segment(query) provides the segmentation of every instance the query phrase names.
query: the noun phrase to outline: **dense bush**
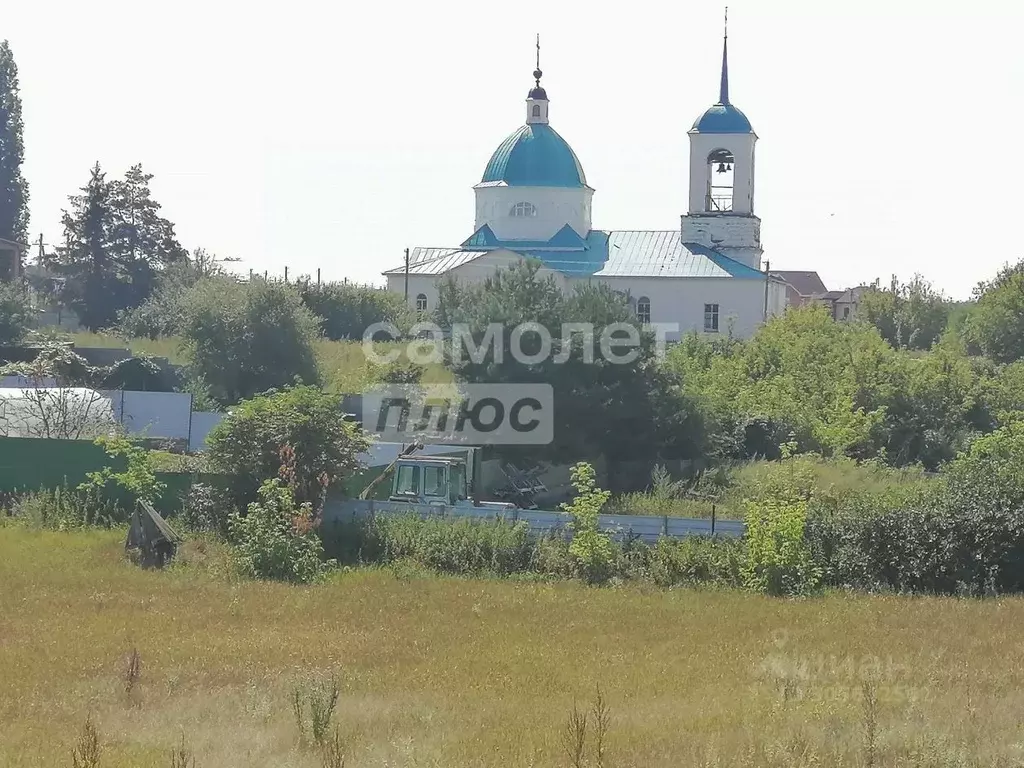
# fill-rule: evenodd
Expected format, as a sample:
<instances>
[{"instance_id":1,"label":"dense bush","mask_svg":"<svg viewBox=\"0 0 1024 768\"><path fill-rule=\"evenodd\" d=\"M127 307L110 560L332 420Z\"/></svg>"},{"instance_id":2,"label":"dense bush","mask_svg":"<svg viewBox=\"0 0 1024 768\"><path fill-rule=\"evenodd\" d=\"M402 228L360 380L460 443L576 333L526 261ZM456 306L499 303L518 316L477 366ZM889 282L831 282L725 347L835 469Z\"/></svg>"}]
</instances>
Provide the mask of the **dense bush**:
<instances>
[{"instance_id":1,"label":"dense bush","mask_svg":"<svg viewBox=\"0 0 1024 768\"><path fill-rule=\"evenodd\" d=\"M322 331L325 337L332 340L350 339L359 340L370 326L379 323L391 323L403 330L411 324L411 313L403 297L396 293L371 286L335 282L323 284L300 284L302 301L311 312L322 320Z\"/></svg>"},{"instance_id":2,"label":"dense bush","mask_svg":"<svg viewBox=\"0 0 1024 768\"><path fill-rule=\"evenodd\" d=\"M830 585L911 592L970 594L1017 592L1024 590L1024 425L1013 425L978 440L951 465L943 481L929 488L903 493L855 494L832 506L812 505L806 540L815 562L822 568L824 581Z\"/></svg>"},{"instance_id":3,"label":"dense bush","mask_svg":"<svg viewBox=\"0 0 1024 768\"><path fill-rule=\"evenodd\" d=\"M820 568L815 564L805 539L805 527L807 515L807 501L794 495L780 494L759 502L749 501L746 517L746 555L742 568L742 582L747 589L773 595L795 595L810 592L818 586L820 579Z\"/></svg>"},{"instance_id":4,"label":"dense bush","mask_svg":"<svg viewBox=\"0 0 1024 768\"><path fill-rule=\"evenodd\" d=\"M319 377L313 342L319 337L319 320L303 304L295 287L284 283L256 279L248 283L241 283L229 278L212 278L197 282L182 299L182 336L191 357L193 373L203 381L215 399L226 406L267 390L296 383L317 384Z\"/></svg>"},{"instance_id":5,"label":"dense bush","mask_svg":"<svg viewBox=\"0 0 1024 768\"><path fill-rule=\"evenodd\" d=\"M325 488L359 468L358 455L368 448L367 438L356 423L347 421L341 408L340 396L325 393L315 387L297 386L246 400L233 409L215 428L208 438L210 464L216 469L232 476L234 497L238 507L248 503L264 479L280 477L284 471L298 503L310 502L319 510Z\"/></svg>"},{"instance_id":6,"label":"dense bush","mask_svg":"<svg viewBox=\"0 0 1024 768\"><path fill-rule=\"evenodd\" d=\"M268 481L261 486L258 500L250 504L246 515L232 514L229 525L231 537L235 546L235 557L240 571L251 578L307 583L320 579L335 563L324 558L322 540L315 530L317 521L309 504L297 505L290 491L278 479Z\"/></svg>"},{"instance_id":7,"label":"dense bush","mask_svg":"<svg viewBox=\"0 0 1024 768\"><path fill-rule=\"evenodd\" d=\"M423 519L416 516L378 516L365 521L332 526L322 531L327 551L342 562L353 563L411 564L442 573L499 575L532 574L543 577L566 578L587 577L581 572L578 559L570 550L570 538L559 535L532 536L525 525L501 521L476 521L433 518ZM738 539L690 538L682 540L663 539L651 546L636 541L625 543L608 542L606 551L610 559L601 562L604 579L646 580L664 587L713 583L738 586L745 544Z\"/></svg>"},{"instance_id":8,"label":"dense bush","mask_svg":"<svg viewBox=\"0 0 1024 768\"><path fill-rule=\"evenodd\" d=\"M34 318L32 309L25 291L19 284L11 282L0 283L0 345L15 345L21 343L34 325Z\"/></svg>"}]
</instances>

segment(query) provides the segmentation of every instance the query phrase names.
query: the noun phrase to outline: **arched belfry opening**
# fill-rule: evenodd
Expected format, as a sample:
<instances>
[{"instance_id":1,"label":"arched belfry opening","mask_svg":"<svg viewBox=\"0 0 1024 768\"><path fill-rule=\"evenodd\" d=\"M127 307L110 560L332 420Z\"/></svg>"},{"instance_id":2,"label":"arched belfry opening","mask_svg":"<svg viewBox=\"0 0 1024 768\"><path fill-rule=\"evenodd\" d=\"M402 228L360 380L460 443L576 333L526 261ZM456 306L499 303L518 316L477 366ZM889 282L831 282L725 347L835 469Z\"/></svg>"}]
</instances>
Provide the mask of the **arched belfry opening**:
<instances>
[{"instance_id":1,"label":"arched belfry opening","mask_svg":"<svg viewBox=\"0 0 1024 768\"><path fill-rule=\"evenodd\" d=\"M706 188L705 211L709 213L731 212L734 208L735 182L735 158L730 150L722 149L716 149L708 155L706 166Z\"/></svg>"}]
</instances>

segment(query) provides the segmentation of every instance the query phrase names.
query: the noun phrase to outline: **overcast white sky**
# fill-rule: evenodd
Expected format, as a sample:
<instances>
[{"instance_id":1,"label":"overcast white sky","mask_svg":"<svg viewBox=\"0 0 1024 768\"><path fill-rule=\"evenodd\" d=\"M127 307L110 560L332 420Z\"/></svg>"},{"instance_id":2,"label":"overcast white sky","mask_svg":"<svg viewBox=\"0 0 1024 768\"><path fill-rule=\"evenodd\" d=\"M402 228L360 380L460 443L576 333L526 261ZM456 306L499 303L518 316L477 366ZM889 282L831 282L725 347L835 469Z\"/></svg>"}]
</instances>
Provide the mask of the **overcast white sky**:
<instances>
[{"instance_id":1,"label":"overcast white sky","mask_svg":"<svg viewBox=\"0 0 1024 768\"><path fill-rule=\"evenodd\" d=\"M473 191L493 148L523 122L536 32L540 32L552 124L573 146L594 188L594 225L603 229L675 229L686 204L687 129L717 97L721 41L722 3L435 0L431 2L319 3L302 0L268 3L179 0L173 3L37 0L4 4L0 35L10 40L20 71L33 237L59 243L61 210L97 160L115 175L137 161L155 175L154 191L185 245L243 258L243 268L351 279L380 282L380 271L400 264L405 246L455 246L472 233ZM1022 256L1024 3L977 0L971 3L885 1L819 2L731 0L730 5L730 99L749 116L758 135L756 209L772 269L817 269L830 289L919 271L953 296L966 297L975 283Z\"/></svg>"}]
</instances>

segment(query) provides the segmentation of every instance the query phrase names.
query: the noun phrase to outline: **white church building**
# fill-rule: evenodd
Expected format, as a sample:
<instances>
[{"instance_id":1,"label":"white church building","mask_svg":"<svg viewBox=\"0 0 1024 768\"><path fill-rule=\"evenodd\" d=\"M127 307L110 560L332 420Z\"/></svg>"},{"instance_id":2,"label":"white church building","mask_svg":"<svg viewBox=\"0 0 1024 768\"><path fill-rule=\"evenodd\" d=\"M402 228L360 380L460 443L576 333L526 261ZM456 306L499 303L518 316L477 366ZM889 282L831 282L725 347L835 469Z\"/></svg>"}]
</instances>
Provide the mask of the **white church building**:
<instances>
[{"instance_id":1,"label":"white church building","mask_svg":"<svg viewBox=\"0 0 1024 768\"><path fill-rule=\"evenodd\" d=\"M724 41L719 100L698 118L688 133L690 150L688 207L677 229L661 231L611 231L592 228L592 201L595 190L589 186L580 159L549 123L549 101L539 67L533 72L535 82L526 99L526 122L497 146L475 188L475 230L459 247L411 249L406 264L384 272L389 290L405 294L416 309L431 312L436 306L441 281L449 275L466 282L481 282L499 268L524 258L536 258L565 291L580 282L599 281L628 296L641 322L677 326L678 333L668 332L669 340L692 331L750 336L766 318L783 312L787 304L786 283L763 270L759 219L754 212L755 148L757 137L746 115L729 101L727 35Z\"/></svg>"}]
</instances>

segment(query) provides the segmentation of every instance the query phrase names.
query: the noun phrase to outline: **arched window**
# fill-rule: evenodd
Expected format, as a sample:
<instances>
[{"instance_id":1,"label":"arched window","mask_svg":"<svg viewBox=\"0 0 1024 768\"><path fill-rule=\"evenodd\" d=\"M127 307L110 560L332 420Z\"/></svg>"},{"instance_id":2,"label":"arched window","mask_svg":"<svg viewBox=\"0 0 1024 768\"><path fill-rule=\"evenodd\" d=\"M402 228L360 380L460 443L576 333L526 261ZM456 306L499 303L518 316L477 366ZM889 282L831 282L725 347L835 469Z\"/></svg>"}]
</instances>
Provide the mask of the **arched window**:
<instances>
[{"instance_id":1,"label":"arched window","mask_svg":"<svg viewBox=\"0 0 1024 768\"><path fill-rule=\"evenodd\" d=\"M427 298L425 294L420 293L416 297L416 311L427 311Z\"/></svg>"},{"instance_id":2,"label":"arched window","mask_svg":"<svg viewBox=\"0 0 1024 768\"><path fill-rule=\"evenodd\" d=\"M734 158L731 152L725 149L717 149L709 154L707 162L707 190L705 211L713 213L733 211L734 198Z\"/></svg>"},{"instance_id":3,"label":"arched window","mask_svg":"<svg viewBox=\"0 0 1024 768\"><path fill-rule=\"evenodd\" d=\"M651 303L649 298L645 296L639 298L636 303L636 316L638 321L642 324L649 325L651 321Z\"/></svg>"},{"instance_id":4,"label":"arched window","mask_svg":"<svg viewBox=\"0 0 1024 768\"><path fill-rule=\"evenodd\" d=\"M532 108L532 116L539 118L541 115L541 108L539 104L534 104Z\"/></svg>"},{"instance_id":5,"label":"arched window","mask_svg":"<svg viewBox=\"0 0 1024 768\"><path fill-rule=\"evenodd\" d=\"M537 210L535 206L528 202L518 202L511 208L510 216L519 218L520 217L535 217L537 214Z\"/></svg>"}]
</instances>

